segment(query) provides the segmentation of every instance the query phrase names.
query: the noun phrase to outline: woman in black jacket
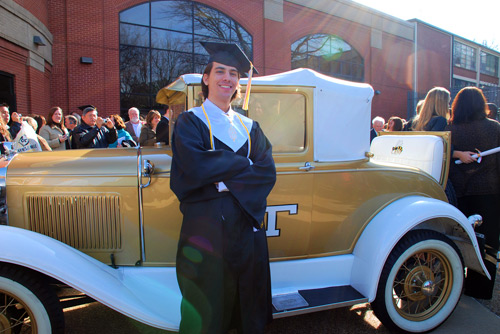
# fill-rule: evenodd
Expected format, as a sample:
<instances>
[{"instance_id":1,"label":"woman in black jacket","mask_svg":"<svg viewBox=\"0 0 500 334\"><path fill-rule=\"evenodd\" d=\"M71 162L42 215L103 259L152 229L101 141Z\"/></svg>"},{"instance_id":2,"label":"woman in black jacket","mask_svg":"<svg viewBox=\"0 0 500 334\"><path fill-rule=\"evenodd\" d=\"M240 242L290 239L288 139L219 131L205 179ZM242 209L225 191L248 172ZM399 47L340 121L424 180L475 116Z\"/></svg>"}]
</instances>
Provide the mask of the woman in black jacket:
<instances>
[{"instance_id":1,"label":"woman in black jacket","mask_svg":"<svg viewBox=\"0 0 500 334\"><path fill-rule=\"evenodd\" d=\"M483 217L483 224L479 227L475 231L484 234L487 251L495 255L499 248L500 224L500 154L495 154L483 157L479 163L469 156L474 151L485 151L500 146L500 123L487 117L487 105L486 100L481 90L475 87L465 87L458 93L453 103L450 123L445 129L452 131L452 144L456 150L462 151L466 157L460 160L473 163L459 164L452 163L450 167L450 176L456 192L458 203L458 208L467 216L477 213ZM491 299L496 270L495 266L485 260L488 269L493 276L491 281L481 275L469 270L466 282L466 293L478 298Z\"/></svg>"}]
</instances>

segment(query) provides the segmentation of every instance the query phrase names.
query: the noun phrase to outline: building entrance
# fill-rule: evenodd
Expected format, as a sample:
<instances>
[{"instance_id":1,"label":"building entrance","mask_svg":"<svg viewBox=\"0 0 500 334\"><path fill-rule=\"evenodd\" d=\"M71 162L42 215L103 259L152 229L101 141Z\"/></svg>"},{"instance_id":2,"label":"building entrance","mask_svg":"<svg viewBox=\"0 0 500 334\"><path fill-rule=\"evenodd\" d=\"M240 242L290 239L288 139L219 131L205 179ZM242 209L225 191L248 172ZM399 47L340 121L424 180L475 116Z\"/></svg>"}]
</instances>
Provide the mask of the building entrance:
<instances>
[{"instance_id":1,"label":"building entrance","mask_svg":"<svg viewBox=\"0 0 500 334\"><path fill-rule=\"evenodd\" d=\"M16 102L14 90L14 76L10 74L0 71L0 103L6 103L9 105L9 109L11 113L16 111Z\"/></svg>"}]
</instances>

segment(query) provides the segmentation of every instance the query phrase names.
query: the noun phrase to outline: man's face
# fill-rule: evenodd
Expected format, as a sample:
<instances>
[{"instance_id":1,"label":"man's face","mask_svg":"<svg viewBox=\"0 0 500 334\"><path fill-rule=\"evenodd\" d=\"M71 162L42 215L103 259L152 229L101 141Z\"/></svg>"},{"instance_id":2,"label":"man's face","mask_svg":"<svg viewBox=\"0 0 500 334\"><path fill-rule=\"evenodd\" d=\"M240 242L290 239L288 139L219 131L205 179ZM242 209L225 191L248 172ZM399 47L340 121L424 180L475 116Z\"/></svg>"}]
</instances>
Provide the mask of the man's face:
<instances>
[{"instance_id":1,"label":"man's face","mask_svg":"<svg viewBox=\"0 0 500 334\"><path fill-rule=\"evenodd\" d=\"M10 117L9 110L7 107L3 106L1 107L0 108L0 115L3 119L4 123L6 124L10 121Z\"/></svg>"},{"instance_id":2,"label":"man's face","mask_svg":"<svg viewBox=\"0 0 500 334\"><path fill-rule=\"evenodd\" d=\"M382 131L383 127L384 127L384 123L381 121L375 121L373 124L373 126L374 130L378 132Z\"/></svg>"},{"instance_id":3,"label":"man's face","mask_svg":"<svg viewBox=\"0 0 500 334\"><path fill-rule=\"evenodd\" d=\"M76 124L70 122L72 121L68 118L65 118L65 127L69 130L73 130L76 126Z\"/></svg>"},{"instance_id":4,"label":"man's face","mask_svg":"<svg viewBox=\"0 0 500 334\"><path fill-rule=\"evenodd\" d=\"M97 111L95 110L87 112L82 118L83 122L90 126L94 126L96 125L97 117Z\"/></svg>"},{"instance_id":5,"label":"man's face","mask_svg":"<svg viewBox=\"0 0 500 334\"><path fill-rule=\"evenodd\" d=\"M139 121L139 114L138 110L134 109L130 109L128 112L129 118L132 123L138 123Z\"/></svg>"},{"instance_id":6,"label":"man's face","mask_svg":"<svg viewBox=\"0 0 500 334\"><path fill-rule=\"evenodd\" d=\"M239 77L238 70L234 67L225 65L220 63L214 62L210 74L204 74L203 77L204 83L208 86L209 90L209 100L212 96L212 100L226 99L230 100L233 95L238 87Z\"/></svg>"}]
</instances>

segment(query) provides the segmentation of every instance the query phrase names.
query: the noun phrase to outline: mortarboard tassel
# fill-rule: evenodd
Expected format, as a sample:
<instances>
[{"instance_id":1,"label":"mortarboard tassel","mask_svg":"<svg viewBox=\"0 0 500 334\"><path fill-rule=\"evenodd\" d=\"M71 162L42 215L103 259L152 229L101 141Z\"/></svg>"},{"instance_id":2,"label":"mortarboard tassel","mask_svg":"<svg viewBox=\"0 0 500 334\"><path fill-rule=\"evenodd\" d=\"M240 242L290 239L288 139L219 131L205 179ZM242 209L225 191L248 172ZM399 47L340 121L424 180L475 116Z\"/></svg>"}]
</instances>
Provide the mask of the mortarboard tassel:
<instances>
[{"instance_id":1,"label":"mortarboard tassel","mask_svg":"<svg viewBox=\"0 0 500 334\"><path fill-rule=\"evenodd\" d=\"M246 90L245 94L244 101L242 109L246 111L248 110L249 105L249 101L250 95L251 85L253 70L253 65L250 61L250 69L248 73L248 78Z\"/></svg>"}]
</instances>

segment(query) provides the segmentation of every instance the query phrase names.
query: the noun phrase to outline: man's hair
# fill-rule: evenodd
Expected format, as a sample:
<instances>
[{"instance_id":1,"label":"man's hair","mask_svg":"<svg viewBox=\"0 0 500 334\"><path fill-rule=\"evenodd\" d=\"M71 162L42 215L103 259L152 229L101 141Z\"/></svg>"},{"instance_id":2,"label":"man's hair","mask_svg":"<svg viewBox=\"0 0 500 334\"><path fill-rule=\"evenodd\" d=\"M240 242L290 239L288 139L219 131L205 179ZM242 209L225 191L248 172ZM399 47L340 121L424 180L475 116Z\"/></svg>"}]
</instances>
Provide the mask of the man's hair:
<instances>
[{"instance_id":1,"label":"man's hair","mask_svg":"<svg viewBox=\"0 0 500 334\"><path fill-rule=\"evenodd\" d=\"M140 113L139 109L135 107L130 107L132 108L129 108L128 112L130 115L130 111L137 111L140 115Z\"/></svg>"},{"instance_id":2,"label":"man's hair","mask_svg":"<svg viewBox=\"0 0 500 334\"><path fill-rule=\"evenodd\" d=\"M9 105L6 103L4 102L0 104L0 107L7 107L9 110Z\"/></svg>"},{"instance_id":3,"label":"man's hair","mask_svg":"<svg viewBox=\"0 0 500 334\"><path fill-rule=\"evenodd\" d=\"M78 120L77 117L76 117L72 115L68 115L64 117L67 119L69 119L69 123L77 125L78 124Z\"/></svg>"},{"instance_id":4,"label":"man's hair","mask_svg":"<svg viewBox=\"0 0 500 334\"><path fill-rule=\"evenodd\" d=\"M203 78L204 74L210 75L214 62L211 62L206 66L202 76L201 84L203 96L204 96L204 99L207 99L209 94L209 90L208 86L204 83ZM239 82L237 88L231 99L231 102L240 96L240 89ZM240 78L240 73L238 71L238 82Z\"/></svg>"},{"instance_id":5,"label":"man's hair","mask_svg":"<svg viewBox=\"0 0 500 334\"><path fill-rule=\"evenodd\" d=\"M377 117L373 118L372 123L373 126L375 123L375 122L380 121L383 123L385 123L385 119L379 116L375 116Z\"/></svg>"},{"instance_id":6,"label":"man's hair","mask_svg":"<svg viewBox=\"0 0 500 334\"><path fill-rule=\"evenodd\" d=\"M88 107L84 109L82 113L82 116L84 116L88 113L93 111L97 111L97 109L92 107Z\"/></svg>"}]
</instances>

